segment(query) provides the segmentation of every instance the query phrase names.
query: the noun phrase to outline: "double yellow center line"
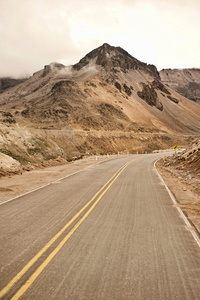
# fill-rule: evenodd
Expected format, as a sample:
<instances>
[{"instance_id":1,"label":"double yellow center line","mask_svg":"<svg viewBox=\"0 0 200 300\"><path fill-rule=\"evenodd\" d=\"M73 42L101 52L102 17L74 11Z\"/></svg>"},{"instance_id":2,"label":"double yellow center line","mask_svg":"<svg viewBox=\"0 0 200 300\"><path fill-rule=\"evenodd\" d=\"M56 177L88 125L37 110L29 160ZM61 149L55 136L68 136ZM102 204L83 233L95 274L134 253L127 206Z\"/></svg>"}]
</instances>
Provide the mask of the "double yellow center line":
<instances>
[{"instance_id":1,"label":"double yellow center line","mask_svg":"<svg viewBox=\"0 0 200 300\"><path fill-rule=\"evenodd\" d=\"M83 222L92 211L107 191L116 180L119 176L124 170L133 160L132 160L121 167L107 182L92 198L59 232L34 256L16 276L0 291L0 298L1 298L10 291L10 290L22 277L33 265L50 247L61 235L86 209L91 203L91 206L74 226L61 241L55 248L39 266L29 278L14 295L10 300L16 300L20 298L32 284L45 268L55 256L63 246L76 230Z\"/></svg>"}]
</instances>

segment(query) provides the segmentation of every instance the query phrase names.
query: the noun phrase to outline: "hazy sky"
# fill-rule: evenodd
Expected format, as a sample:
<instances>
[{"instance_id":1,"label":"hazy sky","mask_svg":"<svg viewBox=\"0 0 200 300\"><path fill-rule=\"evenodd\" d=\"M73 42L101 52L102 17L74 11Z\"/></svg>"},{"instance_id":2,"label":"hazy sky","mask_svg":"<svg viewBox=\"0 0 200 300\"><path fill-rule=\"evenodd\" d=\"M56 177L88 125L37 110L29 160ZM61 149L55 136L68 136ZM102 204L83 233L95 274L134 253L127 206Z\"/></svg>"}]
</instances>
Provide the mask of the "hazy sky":
<instances>
[{"instance_id":1,"label":"hazy sky","mask_svg":"<svg viewBox=\"0 0 200 300\"><path fill-rule=\"evenodd\" d=\"M155 65L159 70L163 68L179 68L200 67L200 0L76 0L0 0L0 76L25 76L41 69L47 64L54 62L58 62L68 65L76 63L89 52L106 42L113 46L119 46L123 48L136 58L144 62Z\"/></svg>"}]
</instances>

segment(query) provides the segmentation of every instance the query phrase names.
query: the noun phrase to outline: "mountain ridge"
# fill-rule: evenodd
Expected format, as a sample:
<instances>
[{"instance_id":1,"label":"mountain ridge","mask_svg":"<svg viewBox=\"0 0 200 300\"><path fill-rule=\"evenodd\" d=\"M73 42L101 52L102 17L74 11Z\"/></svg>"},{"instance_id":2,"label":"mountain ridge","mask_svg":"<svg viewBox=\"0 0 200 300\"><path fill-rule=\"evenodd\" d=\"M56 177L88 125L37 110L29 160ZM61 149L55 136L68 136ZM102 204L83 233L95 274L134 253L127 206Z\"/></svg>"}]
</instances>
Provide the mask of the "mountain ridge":
<instances>
[{"instance_id":1,"label":"mountain ridge","mask_svg":"<svg viewBox=\"0 0 200 300\"><path fill-rule=\"evenodd\" d=\"M105 43L87 54L75 65L67 66L57 63L51 63L33 74L30 78L16 86L12 87L0 94L0 116L1 130L0 149L12 151L16 154L23 153L27 160L41 160L50 157L56 157L61 154L65 157L81 154L103 152L120 152L151 151L172 146L178 139L182 144L193 136L200 133L200 106L182 96L162 82L155 66L140 62L123 49L119 47L114 47Z\"/></svg>"}]
</instances>

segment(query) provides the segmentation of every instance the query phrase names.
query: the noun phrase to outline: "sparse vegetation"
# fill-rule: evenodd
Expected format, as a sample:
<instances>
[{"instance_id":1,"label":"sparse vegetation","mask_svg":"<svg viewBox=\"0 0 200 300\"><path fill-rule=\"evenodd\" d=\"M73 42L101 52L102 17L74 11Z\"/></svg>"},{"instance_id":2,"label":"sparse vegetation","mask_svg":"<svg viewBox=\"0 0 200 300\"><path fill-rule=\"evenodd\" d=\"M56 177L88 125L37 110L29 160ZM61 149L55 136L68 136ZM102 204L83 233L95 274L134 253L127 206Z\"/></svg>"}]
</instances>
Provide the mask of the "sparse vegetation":
<instances>
[{"instance_id":1,"label":"sparse vegetation","mask_svg":"<svg viewBox=\"0 0 200 300\"><path fill-rule=\"evenodd\" d=\"M45 161L52 160L56 159L56 156L54 155L47 155L47 157L46 155L44 159L47 160Z\"/></svg>"},{"instance_id":2,"label":"sparse vegetation","mask_svg":"<svg viewBox=\"0 0 200 300\"><path fill-rule=\"evenodd\" d=\"M33 155L41 151L40 148L34 147L36 148L28 148L28 150L27 150L30 155Z\"/></svg>"},{"instance_id":3,"label":"sparse vegetation","mask_svg":"<svg viewBox=\"0 0 200 300\"><path fill-rule=\"evenodd\" d=\"M19 155L14 153L7 149L0 149L0 152L4 154L9 156L18 161L23 165L27 163L28 161L28 159L24 156Z\"/></svg>"}]
</instances>

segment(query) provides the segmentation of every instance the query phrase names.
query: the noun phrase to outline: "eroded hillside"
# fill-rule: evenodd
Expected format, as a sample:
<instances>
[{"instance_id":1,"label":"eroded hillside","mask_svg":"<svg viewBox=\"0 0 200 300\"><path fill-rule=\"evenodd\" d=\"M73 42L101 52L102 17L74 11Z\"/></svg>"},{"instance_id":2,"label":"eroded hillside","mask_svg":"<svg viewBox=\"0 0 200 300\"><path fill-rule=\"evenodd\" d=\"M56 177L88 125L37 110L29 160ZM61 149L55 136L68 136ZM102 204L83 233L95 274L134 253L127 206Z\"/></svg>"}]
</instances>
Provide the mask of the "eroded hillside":
<instances>
[{"instance_id":1,"label":"eroded hillside","mask_svg":"<svg viewBox=\"0 0 200 300\"><path fill-rule=\"evenodd\" d=\"M106 44L92 51L72 67L56 63L51 63L25 81L3 92L0 96L0 120L1 126L0 151L11 156L24 164L60 157L65 159L84 154L105 153L149 152L154 150L171 147L176 143L184 145L186 141L190 140L200 133L200 106L177 93L159 80L160 76L155 66L140 62L120 47L113 47Z\"/></svg>"}]
</instances>

